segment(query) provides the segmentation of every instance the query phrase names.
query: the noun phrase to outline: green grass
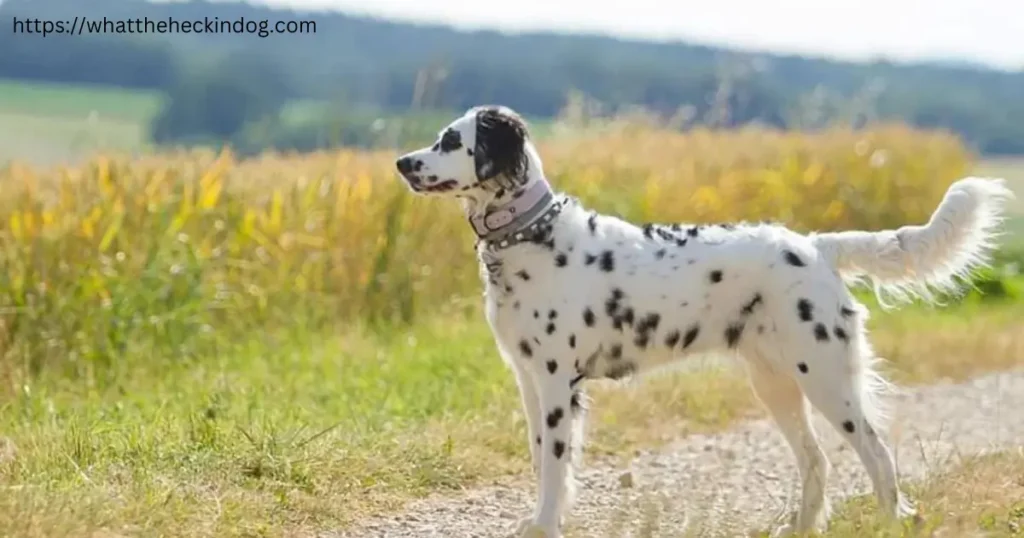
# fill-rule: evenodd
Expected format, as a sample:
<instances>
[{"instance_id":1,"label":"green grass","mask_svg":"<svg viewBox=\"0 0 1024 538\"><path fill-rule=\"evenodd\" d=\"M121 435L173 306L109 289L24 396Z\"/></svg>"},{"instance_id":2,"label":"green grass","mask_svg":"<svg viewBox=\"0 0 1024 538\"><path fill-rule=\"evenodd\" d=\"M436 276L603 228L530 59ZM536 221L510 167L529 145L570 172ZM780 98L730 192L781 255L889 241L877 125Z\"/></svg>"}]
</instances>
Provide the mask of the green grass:
<instances>
[{"instance_id":1,"label":"green grass","mask_svg":"<svg viewBox=\"0 0 1024 538\"><path fill-rule=\"evenodd\" d=\"M10 387L0 410L0 490L0 521L21 522L8 530L14 536L82 536L101 529L119 533L206 536L279 535L341 527L358 516L395 509L419 495L493 481L520 481L528 467L526 436L513 379L496 354L485 324L472 308L462 322L422 323L413 329L373 333L356 329L338 338L258 338L226 348L223 353L177 364L137 362L102 388L56 377ZM901 312L876 314L873 323L881 355L889 357L899 380L919 383L1024 364L1024 305L1013 300L988 304L969 302L941 312L913 306ZM643 391L630 387L599 386L595 391L587 453L627 457L637 445L656 446L686 433L712 430L760 413L739 371L709 371L648 380Z\"/></svg>"},{"instance_id":2,"label":"green grass","mask_svg":"<svg viewBox=\"0 0 1024 538\"><path fill-rule=\"evenodd\" d=\"M37 162L48 162L75 158L88 153L100 151L141 149L146 146L146 129L149 121L159 110L162 98L157 92L111 88L0 80L0 162L15 159Z\"/></svg>"},{"instance_id":3,"label":"green grass","mask_svg":"<svg viewBox=\"0 0 1024 538\"><path fill-rule=\"evenodd\" d=\"M0 79L0 112L51 117L71 118L78 117L85 119L92 112L96 112L100 117L129 122L145 122L158 112L162 98L158 92L132 89L123 89L104 86L74 85L6 80Z\"/></svg>"}]
</instances>

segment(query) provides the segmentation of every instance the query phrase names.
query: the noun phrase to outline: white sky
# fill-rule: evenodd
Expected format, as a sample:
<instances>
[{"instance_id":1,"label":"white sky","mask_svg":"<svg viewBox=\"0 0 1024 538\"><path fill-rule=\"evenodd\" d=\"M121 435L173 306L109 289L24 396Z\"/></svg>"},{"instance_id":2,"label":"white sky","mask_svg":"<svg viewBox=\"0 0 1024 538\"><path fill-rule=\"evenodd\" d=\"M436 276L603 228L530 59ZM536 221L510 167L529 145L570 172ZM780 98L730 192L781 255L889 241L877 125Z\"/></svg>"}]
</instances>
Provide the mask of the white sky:
<instances>
[{"instance_id":1,"label":"white sky","mask_svg":"<svg viewBox=\"0 0 1024 538\"><path fill-rule=\"evenodd\" d=\"M464 0L253 0L263 3L301 8L331 8L408 20L439 22L462 27L483 27L508 30L527 29L553 29L567 31L592 31L649 39L679 38L694 42L855 59L885 56L894 59L964 59L1012 69L1024 69L1024 0L616 0L505 0L496 2Z\"/></svg>"}]
</instances>

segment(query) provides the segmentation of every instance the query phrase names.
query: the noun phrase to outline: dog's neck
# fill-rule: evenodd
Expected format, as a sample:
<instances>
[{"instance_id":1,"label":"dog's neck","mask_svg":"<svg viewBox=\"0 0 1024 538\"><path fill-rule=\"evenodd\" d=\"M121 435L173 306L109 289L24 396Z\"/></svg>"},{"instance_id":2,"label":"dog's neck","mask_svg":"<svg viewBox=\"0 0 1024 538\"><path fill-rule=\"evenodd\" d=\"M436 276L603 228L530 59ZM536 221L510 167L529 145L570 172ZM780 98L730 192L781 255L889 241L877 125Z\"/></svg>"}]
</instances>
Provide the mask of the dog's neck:
<instances>
[{"instance_id":1,"label":"dog's neck","mask_svg":"<svg viewBox=\"0 0 1024 538\"><path fill-rule=\"evenodd\" d=\"M485 193L483 197L466 198L463 205L469 223L480 241L491 250L501 250L522 241L535 237L539 229L550 222L558 211L558 205L553 192L544 175L542 164L532 144L527 144L526 150L528 161L525 180L506 182L515 186L511 188L499 188Z\"/></svg>"}]
</instances>

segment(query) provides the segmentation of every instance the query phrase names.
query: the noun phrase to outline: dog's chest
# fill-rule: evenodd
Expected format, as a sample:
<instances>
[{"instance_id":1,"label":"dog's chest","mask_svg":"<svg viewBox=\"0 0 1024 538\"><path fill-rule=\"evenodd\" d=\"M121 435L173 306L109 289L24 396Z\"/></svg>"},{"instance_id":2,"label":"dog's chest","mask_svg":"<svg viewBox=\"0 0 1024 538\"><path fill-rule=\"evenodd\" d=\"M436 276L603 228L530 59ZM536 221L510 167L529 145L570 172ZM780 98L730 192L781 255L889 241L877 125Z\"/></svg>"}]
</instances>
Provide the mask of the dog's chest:
<instances>
[{"instance_id":1,"label":"dog's chest","mask_svg":"<svg viewBox=\"0 0 1024 538\"><path fill-rule=\"evenodd\" d=\"M588 286L583 275L575 275L570 271L554 271L555 267L547 268L538 264L520 263L483 268L487 320L496 337L506 344L518 345L519 340L533 341L537 347L567 329L583 323L582 311L586 300L585 290Z\"/></svg>"}]
</instances>

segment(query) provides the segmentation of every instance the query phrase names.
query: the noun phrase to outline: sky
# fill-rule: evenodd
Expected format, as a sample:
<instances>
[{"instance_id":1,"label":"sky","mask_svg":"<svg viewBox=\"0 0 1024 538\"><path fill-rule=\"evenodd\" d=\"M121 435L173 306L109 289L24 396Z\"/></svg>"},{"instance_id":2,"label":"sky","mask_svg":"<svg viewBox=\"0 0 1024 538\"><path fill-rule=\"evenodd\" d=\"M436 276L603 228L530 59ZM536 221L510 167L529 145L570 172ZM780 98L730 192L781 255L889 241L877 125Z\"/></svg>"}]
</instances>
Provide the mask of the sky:
<instances>
[{"instance_id":1,"label":"sky","mask_svg":"<svg viewBox=\"0 0 1024 538\"><path fill-rule=\"evenodd\" d=\"M1024 0L628 0L508 0L497 2L458 0L252 0L259 3L298 8L327 8L410 21L438 22L465 28L488 28L505 30L540 29L595 32L646 39L680 39L699 43L787 53L797 53L855 60L873 59L882 56L899 61L946 59L965 60L1011 69L1024 69Z\"/></svg>"}]
</instances>

